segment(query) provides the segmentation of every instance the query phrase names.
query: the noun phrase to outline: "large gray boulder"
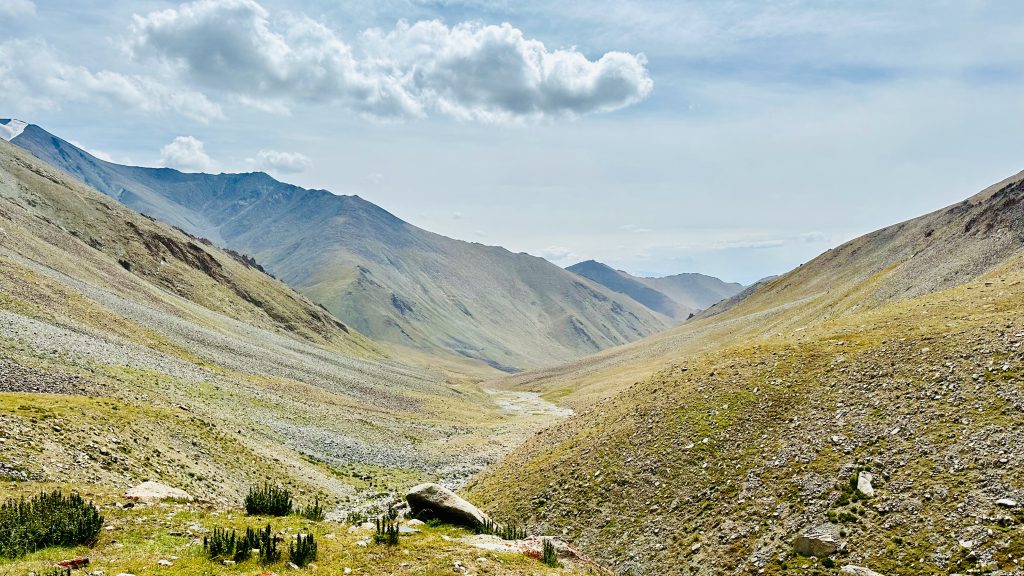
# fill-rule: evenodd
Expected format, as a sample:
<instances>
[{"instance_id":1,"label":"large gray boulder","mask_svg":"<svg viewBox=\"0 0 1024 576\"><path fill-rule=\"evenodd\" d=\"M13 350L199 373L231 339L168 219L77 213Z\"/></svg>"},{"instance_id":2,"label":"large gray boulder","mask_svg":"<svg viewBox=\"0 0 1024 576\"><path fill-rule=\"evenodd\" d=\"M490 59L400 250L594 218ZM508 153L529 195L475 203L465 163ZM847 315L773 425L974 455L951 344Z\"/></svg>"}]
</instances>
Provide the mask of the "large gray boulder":
<instances>
[{"instance_id":1,"label":"large gray boulder","mask_svg":"<svg viewBox=\"0 0 1024 576\"><path fill-rule=\"evenodd\" d=\"M424 520L435 519L448 523L475 529L493 521L480 510L445 487L432 483L424 483L416 486L409 491L406 497L412 517Z\"/></svg>"},{"instance_id":2,"label":"large gray boulder","mask_svg":"<svg viewBox=\"0 0 1024 576\"><path fill-rule=\"evenodd\" d=\"M829 556L837 551L839 547L839 537L838 532L835 527L829 524L825 524L809 528L802 532L795 540L793 546L797 553L803 556L810 557L812 556L821 558Z\"/></svg>"}]
</instances>

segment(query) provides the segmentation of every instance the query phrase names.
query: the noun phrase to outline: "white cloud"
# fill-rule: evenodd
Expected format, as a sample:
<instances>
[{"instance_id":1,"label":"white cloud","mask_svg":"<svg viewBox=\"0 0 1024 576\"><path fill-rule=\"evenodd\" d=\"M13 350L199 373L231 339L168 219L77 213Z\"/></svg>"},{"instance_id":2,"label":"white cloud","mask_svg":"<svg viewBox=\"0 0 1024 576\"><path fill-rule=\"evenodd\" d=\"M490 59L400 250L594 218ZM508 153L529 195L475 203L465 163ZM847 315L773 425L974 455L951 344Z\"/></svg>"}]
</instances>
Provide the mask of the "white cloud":
<instances>
[{"instance_id":1,"label":"white cloud","mask_svg":"<svg viewBox=\"0 0 1024 576\"><path fill-rule=\"evenodd\" d=\"M452 215L452 219L455 220L460 220L464 217L463 213L459 211L455 211Z\"/></svg>"},{"instance_id":2,"label":"white cloud","mask_svg":"<svg viewBox=\"0 0 1024 576\"><path fill-rule=\"evenodd\" d=\"M0 16L14 17L26 14L35 14L35 4L30 0L4 0L0 5Z\"/></svg>"},{"instance_id":3,"label":"white cloud","mask_svg":"<svg viewBox=\"0 0 1024 576\"><path fill-rule=\"evenodd\" d=\"M550 246L540 251L540 256L545 259L557 264L565 266L577 263L581 258L570 249L562 246Z\"/></svg>"},{"instance_id":4,"label":"white cloud","mask_svg":"<svg viewBox=\"0 0 1024 576\"><path fill-rule=\"evenodd\" d=\"M275 18L255 0L200 0L171 9L135 16L130 47L138 58L154 58L175 67L184 79L196 86L229 94L251 104L280 109L298 103L337 103L373 116L387 118L424 116L436 112L461 119L500 122L571 116L619 109L645 98L653 88L644 56L611 51L592 61L575 49L550 50L540 41L528 38L510 24L488 25L464 23L449 27L439 21L401 22L390 32L372 29L362 33L355 48L319 22L303 17Z\"/></svg>"},{"instance_id":5,"label":"white cloud","mask_svg":"<svg viewBox=\"0 0 1024 576\"><path fill-rule=\"evenodd\" d=\"M215 164L205 151L203 142L191 136L179 136L161 149L161 163L165 166L191 172L208 172L214 170Z\"/></svg>"},{"instance_id":6,"label":"white cloud","mask_svg":"<svg viewBox=\"0 0 1024 576\"><path fill-rule=\"evenodd\" d=\"M260 150L254 162L258 169L279 174L292 174L306 171L312 167L312 160L303 154L296 152L285 152L273 150Z\"/></svg>"},{"instance_id":7,"label":"white cloud","mask_svg":"<svg viewBox=\"0 0 1024 576\"><path fill-rule=\"evenodd\" d=\"M127 75L107 70L93 71L81 66L67 64L43 42L14 40L0 43L0 83L4 88L0 101L20 111L30 111L38 109L58 109L62 103L70 101L100 102L118 110L126 109L145 112L172 111L201 122L223 117L221 107L196 91L172 89L147 76Z\"/></svg>"}]
</instances>

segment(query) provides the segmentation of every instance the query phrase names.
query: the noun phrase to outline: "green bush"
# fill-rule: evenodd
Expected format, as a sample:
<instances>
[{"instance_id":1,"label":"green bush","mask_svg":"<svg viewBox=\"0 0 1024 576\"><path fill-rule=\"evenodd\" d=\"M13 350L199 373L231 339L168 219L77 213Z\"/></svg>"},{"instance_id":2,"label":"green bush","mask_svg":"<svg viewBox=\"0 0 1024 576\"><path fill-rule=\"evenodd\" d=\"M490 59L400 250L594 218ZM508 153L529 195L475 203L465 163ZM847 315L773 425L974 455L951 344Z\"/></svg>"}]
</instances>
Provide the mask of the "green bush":
<instances>
[{"instance_id":1,"label":"green bush","mask_svg":"<svg viewBox=\"0 0 1024 576\"><path fill-rule=\"evenodd\" d=\"M325 517L324 509L318 498L313 503L302 508L299 513L302 516L310 520L317 521L323 521Z\"/></svg>"},{"instance_id":2,"label":"green bush","mask_svg":"<svg viewBox=\"0 0 1024 576\"><path fill-rule=\"evenodd\" d=\"M374 540L376 544L397 545L399 542L399 530L398 513L397 509L393 507L389 507L388 511L382 516L377 518L375 522L376 526L376 530Z\"/></svg>"},{"instance_id":3,"label":"green bush","mask_svg":"<svg viewBox=\"0 0 1024 576\"><path fill-rule=\"evenodd\" d=\"M235 530L227 531L226 529L214 528L211 534L203 539L203 545L204 551L210 559L215 560L220 559L233 558L237 549L237 539Z\"/></svg>"},{"instance_id":4,"label":"green bush","mask_svg":"<svg viewBox=\"0 0 1024 576\"><path fill-rule=\"evenodd\" d=\"M91 546L95 544L104 521L95 505L87 502L79 495L74 493L66 496L60 491L40 494L29 499L8 499L0 508L0 557L14 558L51 546L71 547L81 545Z\"/></svg>"},{"instance_id":5,"label":"green bush","mask_svg":"<svg viewBox=\"0 0 1024 576\"><path fill-rule=\"evenodd\" d=\"M541 559L542 563L550 567L555 567L559 566L556 548L552 540L548 538L543 539L542 551L542 555Z\"/></svg>"},{"instance_id":6,"label":"green bush","mask_svg":"<svg viewBox=\"0 0 1024 576\"><path fill-rule=\"evenodd\" d=\"M289 516L293 510L293 504L290 491L284 488L280 488L267 483L251 488L245 499L245 508L248 515Z\"/></svg>"},{"instance_id":7,"label":"green bush","mask_svg":"<svg viewBox=\"0 0 1024 576\"><path fill-rule=\"evenodd\" d=\"M260 564L265 565L272 564L281 560L281 552L277 547L279 540L273 533L269 523L265 529L257 531L256 535L258 544Z\"/></svg>"},{"instance_id":8,"label":"green bush","mask_svg":"<svg viewBox=\"0 0 1024 576\"><path fill-rule=\"evenodd\" d=\"M297 534L295 539L289 546L289 558L291 562L300 567L304 567L317 558L317 545L312 534Z\"/></svg>"},{"instance_id":9,"label":"green bush","mask_svg":"<svg viewBox=\"0 0 1024 576\"><path fill-rule=\"evenodd\" d=\"M71 567L64 567L54 566L49 569L43 576L71 576Z\"/></svg>"}]
</instances>

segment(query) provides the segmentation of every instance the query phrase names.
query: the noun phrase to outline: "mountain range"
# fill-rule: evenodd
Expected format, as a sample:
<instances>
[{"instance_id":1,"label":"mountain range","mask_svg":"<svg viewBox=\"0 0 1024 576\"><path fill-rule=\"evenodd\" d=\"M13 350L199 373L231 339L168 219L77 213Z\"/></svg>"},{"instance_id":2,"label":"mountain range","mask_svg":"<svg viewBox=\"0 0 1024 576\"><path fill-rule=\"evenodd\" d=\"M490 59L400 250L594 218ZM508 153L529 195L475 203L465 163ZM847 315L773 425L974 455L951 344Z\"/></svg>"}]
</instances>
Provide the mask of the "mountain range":
<instances>
[{"instance_id":1,"label":"mountain range","mask_svg":"<svg viewBox=\"0 0 1024 576\"><path fill-rule=\"evenodd\" d=\"M186 173L171 169L124 166L102 160L35 125L22 123L10 141L127 206L210 242L248 255L273 274L323 306L359 332L375 340L422 353L443 351L507 372L553 365L654 334L694 311L734 292L734 287L700 275L655 279L628 279L647 286L652 299L643 291L625 291L578 266L566 271L540 258L499 248L455 240L419 229L360 197L338 195L322 190L308 190L280 182L264 173L226 174Z\"/></svg>"},{"instance_id":2,"label":"mountain range","mask_svg":"<svg viewBox=\"0 0 1024 576\"><path fill-rule=\"evenodd\" d=\"M679 321L685 321L694 314L727 298L734 296L743 290L743 285L736 283L727 283L717 278L695 273L688 273L656 278L634 276L593 260L588 260L566 268L571 272L587 278L615 292L626 295L654 311Z\"/></svg>"}]
</instances>

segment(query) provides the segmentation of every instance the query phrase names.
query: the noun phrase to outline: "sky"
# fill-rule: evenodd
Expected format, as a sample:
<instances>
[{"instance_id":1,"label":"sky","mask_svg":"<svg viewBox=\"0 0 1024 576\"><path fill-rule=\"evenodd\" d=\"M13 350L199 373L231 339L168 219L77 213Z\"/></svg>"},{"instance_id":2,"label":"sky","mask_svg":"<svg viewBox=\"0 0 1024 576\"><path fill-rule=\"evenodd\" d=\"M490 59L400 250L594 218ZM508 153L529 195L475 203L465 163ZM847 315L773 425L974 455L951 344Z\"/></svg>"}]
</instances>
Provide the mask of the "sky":
<instances>
[{"instance_id":1,"label":"sky","mask_svg":"<svg viewBox=\"0 0 1024 576\"><path fill-rule=\"evenodd\" d=\"M2 0L0 9L0 114L35 123L101 157L122 163L216 172L264 170L289 183L364 197L415 225L452 237L535 254L563 266L591 258L635 274L656 276L695 271L747 283L794 267L857 235L952 204L1024 168L1024 12L1015 1L731 0L698 1L370 0L285 2L277 0L119 1Z\"/></svg>"}]
</instances>

